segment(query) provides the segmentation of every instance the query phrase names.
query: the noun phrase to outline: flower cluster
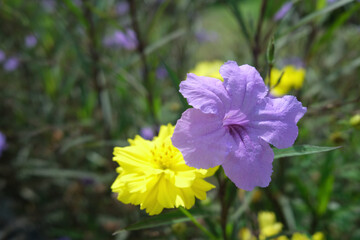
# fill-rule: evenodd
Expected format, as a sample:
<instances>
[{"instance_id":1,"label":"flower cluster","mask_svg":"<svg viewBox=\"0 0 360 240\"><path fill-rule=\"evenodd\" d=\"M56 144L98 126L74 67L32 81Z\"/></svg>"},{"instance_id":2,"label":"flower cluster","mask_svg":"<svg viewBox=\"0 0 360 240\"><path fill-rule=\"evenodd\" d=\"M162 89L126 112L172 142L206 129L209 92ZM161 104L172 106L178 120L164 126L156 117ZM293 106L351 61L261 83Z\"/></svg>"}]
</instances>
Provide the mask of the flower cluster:
<instances>
[{"instance_id":1,"label":"flower cluster","mask_svg":"<svg viewBox=\"0 0 360 240\"><path fill-rule=\"evenodd\" d=\"M118 200L124 203L129 204L140 205L141 209L146 209L146 212L152 215L161 213L164 208L172 208L182 206L186 208L191 208L195 202L195 197L202 200L206 199L206 192L215 187L203 179L214 174L217 168L209 169L196 169L186 165L180 152L172 145L171 138L174 128L170 124L166 126L161 126L159 135L151 141L146 140L137 135L134 140L129 140L130 146L126 147L116 147L114 150L114 161L118 162L120 166L116 169L119 174L112 186L112 191L118 193Z\"/></svg>"},{"instance_id":2,"label":"flower cluster","mask_svg":"<svg viewBox=\"0 0 360 240\"><path fill-rule=\"evenodd\" d=\"M268 90L256 69L248 65L238 66L236 62L228 61L220 68L220 73L223 78L224 82L214 78L197 76L191 73L187 75L187 79L180 84L180 91L190 105L194 107L185 111L177 122L172 139L174 146L178 148L183 155L187 165L198 168L209 168L222 165L226 175L235 183L237 187L246 190L251 190L256 186L267 187L271 179L272 165L274 154L269 144L273 145L278 148L286 148L291 146L297 137L298 133L297 123L306 112L306 108L293 96L286 96L278 98L269 97Z\"/></svg>"},{"instance_id":3,"label":"flower cluster","mask_svg":"<svg viewBox=\"0 0 360 240\"><path fill-rule=\"evenodd\" d=\"M285 235L281 235L277 237L273 237L278 235L282 232L283 224L276 221L275 213L266 211L261 211L263 212L259 212L257 220L258 220L259 230L259 234L258 239L261 240L271 239L278 240L290 240L288 239L295 240L325 240L324 233L318 232L311 236L311 238L304 234L296 232L289 238ZM257 239L250 229L245 227L239 231L239 239L242 240L257 240Z\"/></svg>"}]
</instances>

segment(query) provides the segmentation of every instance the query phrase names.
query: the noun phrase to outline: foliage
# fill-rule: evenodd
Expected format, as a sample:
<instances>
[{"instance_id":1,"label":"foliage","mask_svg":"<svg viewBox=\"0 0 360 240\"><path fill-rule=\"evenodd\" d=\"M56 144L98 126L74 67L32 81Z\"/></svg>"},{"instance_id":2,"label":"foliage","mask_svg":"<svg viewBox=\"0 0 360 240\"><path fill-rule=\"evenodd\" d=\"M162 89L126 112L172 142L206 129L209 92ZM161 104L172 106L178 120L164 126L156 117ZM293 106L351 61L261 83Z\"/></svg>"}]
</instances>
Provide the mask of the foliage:
<instances>
[{"instance_id":1,"label":"foliage","mask_svg":"<svg viewBox=\"0 0 360 240\"><path fill-rule=\"evenodd\" d=\"M359 179L360 131L352 117L360 114L359 80L360 72L359 17L360 2L353 0L340 0L336 1L314 0L296 1L280 21L273 18L285 0L264 1L260 0L161 0L98 1L92 0L40 0L35 1L13 0L0 2L0 49L6 56L0 62L0 131L6 138L6 146L0 153L0 238L5 239L129 239L198 239L207 236L190 222L186 222L178 210L166 210L164 216L152 222L154 228L141 229L134 224L145 219L147 215L136 206L120 204L109 188L116 177L116 164L112 162L112 150L114 146L127 146L127 138L132 138L144 127L156 128L162 124L175 124L188 105L178 92L180 82L200 61L234 61L255 66L265 80L272 68L280 69L299 60L307 71L302 88L290 90L309 110L299 124L299 137L293 150L282 150L283 157L275 159L270 187L247 192L237 189L232 183L212 181L219 188L223 183L223 192L209 191L207 201L197 202L189 212L215 236L236 239L240 229L246 227L258 235L257 214L262 211L273 211L287 233L302 232L312 235L320 230L328 239L360 239ZM308 145L315 146L343 147L338 150L309 155L295 154ZM228 225L221 227L220 198L225 199L222 205L227 207ZM105 37L118 36L120 45L105 45ZM126 41L133 39L129 28L136 34L136 48L126 47ZM122 231L114 237L113 232L134 225L134 231Z\"/></svg>"}]
</instances>

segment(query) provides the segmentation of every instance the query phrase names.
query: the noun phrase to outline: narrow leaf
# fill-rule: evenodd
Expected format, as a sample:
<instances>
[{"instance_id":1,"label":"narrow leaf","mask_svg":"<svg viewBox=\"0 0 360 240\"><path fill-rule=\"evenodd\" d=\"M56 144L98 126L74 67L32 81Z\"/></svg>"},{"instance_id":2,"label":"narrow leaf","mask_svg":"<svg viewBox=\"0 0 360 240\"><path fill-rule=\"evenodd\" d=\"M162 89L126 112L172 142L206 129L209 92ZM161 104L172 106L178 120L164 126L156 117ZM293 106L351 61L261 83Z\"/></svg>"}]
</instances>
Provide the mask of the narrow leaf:
<instances>
[{"instance_id":1,"label":"narrow leaf","mask_svg":"<svg viewBox=\"0 0 360 240\"><path fill-rule=\"evenodd\" d=\"M298 156L318 153L325 152L341 148L341 146L335 147L326 147L307 145L297 145L289 148L283 149L273 149L274 151L274 159L285 157Z\"/></svg>"},{"instance_id":2,"label":"narrow leaf","mask_svg":"<svg viewBox=\"0 0 360 240\"><path fill-rule=\"evenodd\" d=\"M318 17L329 13L349 3L355 1L353 0L341 0L324 8L318 11L316 11L301 19L298 23L291 27L282 34L279 35L283 36L286 35L291 32L300 27L310 22Z\"/></svg>"},{"instance_id":3,"label":"narrow leaf","mask_svg":"<svg viewBox=\"0 0 360 240\"><path fill-rule=\"evenodd\" d=\"M174 88L175 88L180 100L182 104L185 109L188 107L188 103L187 102L184 98L179 91L179 86L181 81L173 70L164 62L163 63L163 64L165 67L173 84Z\"/></svg>"},{"instance_id":4,"label":"narrow leaf","mask_svg":"<svg viewBox=\"0 0 360 240\"><path fill-rule=\"evenodd\" d=\"M165 225L173 224L181 222L190 221L190 219L184 215L181 211L177 210L178 211L174 211L155 216L146 218L117 231L112 235L115 235L123 231L128 231L144 229L162 226ZM197 218L199 217L203 217L211 215L209 213L205 213L195 209L195 210L190 211L193 216Z\"/></svg>"}]
</instances>

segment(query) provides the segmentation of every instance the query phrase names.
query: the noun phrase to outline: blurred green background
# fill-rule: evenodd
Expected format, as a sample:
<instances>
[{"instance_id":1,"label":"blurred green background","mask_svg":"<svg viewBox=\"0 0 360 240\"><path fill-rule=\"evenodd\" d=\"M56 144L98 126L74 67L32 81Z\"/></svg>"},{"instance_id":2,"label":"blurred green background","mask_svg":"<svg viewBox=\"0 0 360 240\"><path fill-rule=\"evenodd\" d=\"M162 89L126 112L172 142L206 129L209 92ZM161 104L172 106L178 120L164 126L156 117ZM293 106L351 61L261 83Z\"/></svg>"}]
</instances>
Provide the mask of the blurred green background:
<instances>
[{"instance_id":1,"label":"blurred green background","mask_svg":"<svg viewBox=\"0 0 360 240\"><path fill-rule=\"evenodd\" d=\"M178 92L178 84L198 62L217 60L234 60L241 64L255 65L265 80L269 65L265 54L271 38L275 39L275 67L279 68L299 61L306 70L305 83L301 89L292 92L309 110L299 124L300 133L296 144L343 146L339 151L275 160L272 181L268 189L256 189L248 206L244 199L248 194L240 191L233 203L233 211L243 206L246 210L236 221L233 232L245 226L256 229L256 212L267 210L275 212L285 231L323 232L327 239L360 239L360 123L350 119L360 112L360 5L359 1L343 0L335 1L315 0L293 1L293 7L279 20L273 18L285 1L280 0L267 1L266 8L261 12L262 0L143 0L122 1L70 0L2 0L0 4L0 131L6 138L6 146L0 157L0 239L201 239L205 237L190 223L184 225L182 230L170 225L157 228L127 232L112 236L113 232L147 216L139 207L120 203L112 193L110 187L116 176L116 164L112 162L113 146L127 146L127 138L132 138L144 128L156 130L160 124L175 123L187 106L186 102ZM215 192L208 197L214 202L207 207L216 209L217 201Z\"/></svg>"}]
</instances>

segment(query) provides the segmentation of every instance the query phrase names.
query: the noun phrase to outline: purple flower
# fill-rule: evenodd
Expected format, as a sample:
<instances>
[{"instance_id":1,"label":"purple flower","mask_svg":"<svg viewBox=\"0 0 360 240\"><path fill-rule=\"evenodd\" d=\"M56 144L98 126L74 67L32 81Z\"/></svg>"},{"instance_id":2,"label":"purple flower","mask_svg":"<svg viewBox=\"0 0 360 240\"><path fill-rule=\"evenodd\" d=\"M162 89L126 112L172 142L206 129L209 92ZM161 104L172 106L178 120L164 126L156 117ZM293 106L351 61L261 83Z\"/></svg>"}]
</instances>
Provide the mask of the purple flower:
<instances>
[{"instance_id":1,"label":"purple flower","mask_svg":"<svg viewBox=\"0 0 360 240\"><path fill-rule=\"evenodd\" d=\"M128 2L124 1L117 3L115 9L116 7L116 11L117 15L121 16L126 14L129 10L129 6Z\"/></svg>"},{"instance_id":2,"label":"purple flower","mask_svg":"<svg viewBox=\"0 0 360 240\"><path fill-rule=\"evenodd\" d=\"M7 145L6 144L6 138L4 134L0 132L0 158L4 149L5 150Z\"/></svg>"},{"instance_id":3,"label":"purple flower","mask_svg":"<svg viewBox=\"0 0 360 240\"><path fill-rule=\"evenodd\" d=\"M0 51L0 63L4 61L6 57L6 55L1 49Z\"/></svg>"},{"instance_id":4,"label":"purple flower","mask_svg":"<svg viewBox=\"0 0 360 240\"><path fill-rule=\"evenodd\" d=\"M25 38L25 44L27 48L32 48L37 44L37 40L36 36L31 34L32 35L27 35Z\"/></svg>"},{"instance_id":5,"label":"purple flower","mask_svg":"<svg viewBox=\"0 0 360 240\"><path fill-rule=\"evenodd\" d=\"M82 1L80 0L73 0L73 4L79 7L80 6L82 6Z\"/></svg>"},{"instance_id":6,"label":"purple flower","mask_svg":"<svg viewBox=\"0 0 360 240\"><path fill-rule=\"evenodd\" d=\"M115 31L112 35L105 37L104 41L103 39L103 44L107 47L115 47L124 48L128 50L132 50L136 48L138 43L135 33L132 29L127 29L125 33L119 30Z\"/></svg>"},{"instance_id":7,"label":"purple flower","mask_svg":"<svg viewBox=\"0 0 360 240\"><path fill-rule=\"evenodd\" d=\"M11 72L12 71L16 70L18 68L19 64L19 59L16 57L11 57L9 58L8 58L6 62L5 62L3 67L5 71Z\"/></svg>"},{"instance_id":8,"label":"purple flower","mask_svg":"<svg viewBox=\"0 0 360 240\"><path fill-rule=\"evenodd\" d=\"M188 74L187 79L180 84L180 92L194 108L186 110L178 121L172 139L173 145L180 150L187 165L198 168L208 168L222 165L226 175L240 188L251 191L255 186L265 187L269 184L272 171L273 151L269 144L273 145L278 148L287 148L293 144L298 134L297 122L305 114L306 110L294 96L285 96L281 98L273 98L268 96L268 90L256 69L248 65L239 66L233 61L227 61L220 69L220 73L223 78L224 82L214 78L196 76L195 74Z\"/></svg>"},{"instance_id":9,"label":"purple flower","mask_svg":"<svg viewBox=\"0 0 360 240\"><path fill-rule=\"evenodd\" d=\"M205 30L201 30L196 32L195 31L195 36L198 42L202 43L209 42L213 42L217 40L218 38L218 36L216 32L209 32Z\"/></svg>"},{"instance_id":10,"label":"purple flower","mask_svg":"<svg viewBox=\"0 0 360 240\"><path fill-rule=\"evenodd\" d=\"M288 12L292 7L293 5L294 4L290 1L289 1L282 5L282 6L276 13L274 16L274 20L277 21L283 18Z\"/></svg>"},{"instance_id":11,"label":"purple flower","mask_svg":"<svg viewBox=\"0 0 360 240\"><path fill-rule=\"evenodd\" d=\"M158 67L156 70L156 78L161 80L165 79L168 75L168 73L165 67L161 66L162 67Z\"/></svg>"},{"instance_id":12,"label":"purple flower","mask_svg":"<svg viewBox=\"0 0 360 240\"><path fill-rule=\"evenodd\" d=\"M46 12L50 12L48 13L54 12L56 5L56 4L55 0L43 0L42 3L42 5Z\"/></svg>"},{"instance_id":13,"label":"purple flower","mask_svg":"<svg viewBox=\"0 0 360 240\"><path fill-rule=\"evenodd\" d=\"M92 185L96 182L95 181L93 178L89 177L85 177L81 179L81 181L83 185L88 185L86 186L91 185Z\"/></svg>"},{"instance_id":14,"label":"purple flower","mask_svg":"<svg viewBox=\"0 0 360 240\"><path fill-rule=\"evenodd\" d=\"M145 139L148 140L152 140L154 136L154 132L152 128L150 127L144 127L140 129L140 136Z\"/></svg>"}]
</instances>

